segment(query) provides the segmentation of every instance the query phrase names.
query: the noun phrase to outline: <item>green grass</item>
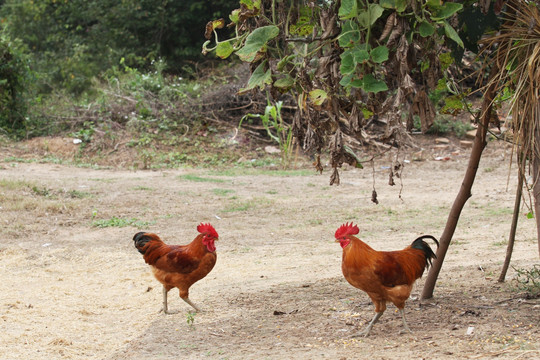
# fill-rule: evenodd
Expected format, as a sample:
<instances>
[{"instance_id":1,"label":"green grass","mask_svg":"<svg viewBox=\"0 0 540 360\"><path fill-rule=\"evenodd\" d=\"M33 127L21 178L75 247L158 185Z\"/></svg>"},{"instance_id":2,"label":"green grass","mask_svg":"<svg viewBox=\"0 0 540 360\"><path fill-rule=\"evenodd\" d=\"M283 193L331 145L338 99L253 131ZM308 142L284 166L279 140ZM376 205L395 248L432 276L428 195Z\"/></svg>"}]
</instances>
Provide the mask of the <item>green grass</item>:
<instances>
[{"instance_id":1,"label":"green grass","mask_svg":"<svg viewBox=\"0 0 540 360\"><path fill-rule=\"evenodd\" d=\"M209 171L209 175L230 176L232 177L237 176L249 175L254 176L267 176L290 177L297 176L301 177L305 176L316 175L315 171L311 169L282 170L277 169L273 170L266 169L248 168L235 167L216 171Z\"/></svg>"},{"instance_id":2,"label":"green grass","mask_svg":"<svg viewBox=\"0 0 540 360\"><path fill-rule=\"evenodd\" d=\"M3 188L7 190L16 190L25 188L29 188L35 185L29 183L25 181L17 180L13 181L13 180L0 179L0 188Z\"/></svg>"},{"instance_id":3,"label":"green grass","mask_svg":"<svg viewBox=\"0 0 540 360\"><path fill-rule=\"evenodd\" d=\"M154 189L149 187L143 186L136 186L132 188L132 190L141 191L153 191Z\"/></svg>"},{"instance_id":4,"label":"green grass","mask_svg":"<svg viewBox=\"0 0 540 360\"><path fill-rule=\"evenodd\" d=\"M234 212L240 212L245 211L252 210L258 207L265 206L272 204L273 202L272 200L265 198L256 198L242 201L235 201L222 210L227 213Z\"/></svg>"},{"instance_id":5,"label":"green grass","mask_svg":"<svg viewBox=\"0 0 540 360\"><path fill-rule=\"evenodd\" d=\"M212 191L215 195L222 196L226 196L235 192L236 191L229 189L225 189L216 188L212 189Z\"/></svg>"},{"instance_id":6,"label":"green grass","mask_svg":"<svg viewBox=\"0 0 540 360\"><path fill-rule=\"evenodd\" d=\"M155 224L155 221L145 221L139 220L135 218L129 218L131 219L123 218L113 217L109 219L101 219L92 221L92 226L100 228L113 227L121 227L134 226L138 228L142 228L151 225Z\"/></svg>"},{"instance_id":7,"label":"green grass","mask_svg":"<svg viewBox=\"0 0 540 360\"><path fill-rule=\"evenodd\" d=\"M191 174L188 174L184 175L178 176L179 179L195 182L203 182L218 183L222 183L226 180L203 177Z\"/></svg>"}]
</instances>

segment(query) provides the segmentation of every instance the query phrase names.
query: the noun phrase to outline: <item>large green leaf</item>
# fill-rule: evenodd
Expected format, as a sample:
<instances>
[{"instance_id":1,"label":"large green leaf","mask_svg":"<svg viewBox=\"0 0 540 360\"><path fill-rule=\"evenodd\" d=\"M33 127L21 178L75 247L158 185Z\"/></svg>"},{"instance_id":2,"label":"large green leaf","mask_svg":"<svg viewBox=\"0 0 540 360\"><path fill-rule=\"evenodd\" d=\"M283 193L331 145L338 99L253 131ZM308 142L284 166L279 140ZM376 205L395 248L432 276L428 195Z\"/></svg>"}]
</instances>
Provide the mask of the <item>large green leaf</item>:
<instances>
[{"instance_id":1,"label":"large green leaf","mask_svg":"<svg viewBox=\"0 0 540 360\"><path fill-rule=\"evenodd\" d=\"M357 0L342 0L341 5L338 12L338 16L342 19L350 19L356 16L357 14Z\"/></svg>"},{"instance_id":2,"label":"large green leaf","mask_svg":"<svg viewBox=\"0 0 540 360\"><path fill-rule=\"evenodd\" d=\"M464 48L464 44L458 34L448 22L444 21L444 29L447 36L454 41L462 48Z\"/></svg>"},{"instance_id":3,"label":"large green leaf","mask_svg":"<svg viewBox=\"0 0 540 360\"><path fill-rule=\"evenodd\" d=\"M358 26L355 22L351 21L347 21L343 24L341 33L338 39L339 45L344 48L348 47L352 47L354 44L360 40L360 35Z\"/></svg>"},{"instance_id":4,"label":"large green leaf","mask_svg":"<svg viewBox=\"0 0 540 360\"><path fill-rule=\"evenodd\" d=\"M446 1L443 6L439 8L431 18L435 21L446 19L450 17L463 8L463 5L459 3L452 2Z\"/></svg>"},{"instance_id":5,"label":"large green leaf","mask_svg":"<svg viewBox=\"0 0 540 360\"><path fill-rule=\"evenodd\" d=\"M434 34L435 30L435 27L430 23L426 21L422 21L418 27L418 31L421 36L424 37L428 37Z\"/></svg>"},{"instance_id":6,"label":"large green leaf","mask_svg":"<svg viewBox=\"0 0 540 360\"><path fill-rule=\"evenodd\" d=\"M367 9L362 10L364 11L359 11L358 18L358 22L362 28L369 28L374 24L376 20L380 18L385 9L378 4L369 4Z\"/></svg>"},{"instance_id":7,"label":"large green leaf","mask_svg":"<svg viewBox=\"0 0 540 360\"><path fill-rule=\"evenodd\" d=\"M255 29L246 39L244 46L239 50L236 53L242 61L250 62L254 60L258 52L262 50L266 45L268 41L276 37L279 33L279 27L272 25L270 25Z\"/></svg>"},{"instance_id":8,"label":"large green leaf","mask_svg":"<svg viewBox=\"0 0 540 360\"><path fill-rule=\"evenodd\" d=\"M373 62L377 63L381 63L388 60L389 56L389 49L385 46L378 46L371 51L370 55Z\"/></svg>"},{"instance_id":9,"label":"large green leaf","mask_svg":"<svg viewBox=\"0 0 540 360\"><path fill-rule=\"evenodd\" d=\"M407 0L380 0L379 3L383 8L390 9L394 9L398 12L402 12L406 9L407 5Z\"/></svg>"},{"instance_id":10,"label":"large green leaf","mask_svg":"<svg viewBox=\"0 0 540 360\"><path fill-rule=\"evenodd\" d=\"M289 90L293 87L294 83L294 79L291 77L287 75L286 77L276 80L273 85L274 87L279 89L281 92L285 92Z\"/></svg>"},{"instance_id":11,"label":"large green leaf","mask_svg":"<svg viewBox=\"0 0 540 360\"><path fill-rule=\"evenodd\" d=\"M370 55L367 49L367 45L365 44L359 44L354 47L351 51L354 57L354 61L358 64L361 64L370 59Z\"/></svg>"},{"instance_id":12,"label":"large green leaf","mask_svg":"<svg viewBox=\"0 0 540 360\"><path fill-rule=\"evenodd\" d=\"M387 91L388 87L384 81L378 80L374 78L372 74L365 74L362 79L358 79L351 82L351 86L361 88L367 92L377 93L381 91Z\"/></svg>"},{"instance_id":13,"label":"large green leaf","mask_svg":"<svg viewBox=\"0 0 540 360\"><path fill-rule=\"evenodd\" d=\"M264 69L266 65L267 61L263 61L255 70L248 81L246 88L241 89L240 92L244 92L258 87L262 90L266 84L271 84L272 80L271 74L271 70L269 69L265 71Z\"/></svg>"},{"instance_id":14,"label":"large green leaf","mask_svg":"<svg viewBox=\"0 0 540 360\"><path fill-rule=\"evenodd\" d=\"M341 58L340 71L342 75L346 75L354 72L356 66L356 62L354 61L354 57L351 50L349 50L340 55Z\"/></svg>"},{"instance_id":15,"label":"large green leaf","mask_svg":"<svg viewBox=\"0 0 540 360\"><path fill-rule=\"evenodd\" d=\"M230 41L226 41L218 43L216 50L216 55L222 59L224 59L230 56L230 55L233 51L233 47Z\"/></svg>"}]
</instances>

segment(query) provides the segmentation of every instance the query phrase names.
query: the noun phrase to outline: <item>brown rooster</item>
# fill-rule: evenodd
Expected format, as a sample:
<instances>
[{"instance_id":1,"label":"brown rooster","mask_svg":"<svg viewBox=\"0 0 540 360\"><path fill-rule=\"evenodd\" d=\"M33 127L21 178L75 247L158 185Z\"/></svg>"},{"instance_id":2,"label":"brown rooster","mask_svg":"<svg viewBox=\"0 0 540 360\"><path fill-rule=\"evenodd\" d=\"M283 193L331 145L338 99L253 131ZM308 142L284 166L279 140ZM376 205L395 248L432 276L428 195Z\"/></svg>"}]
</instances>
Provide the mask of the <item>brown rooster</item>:
<instances>
[{"instance_id":1,"label":"brown rooster","mask_svg":"<svg viewBox=\"0 0 540 360\"><path fill-rule=\"evenodd\" d=\"M409 298L414 282L423 275L424 269L430 267L432 260L436 257L431 248L423 239L432 239L439 246L438 242L432 235L424 235L414 240L411 245L400 251L376 251L355 236L360 231L356 225L345 223L335 231L335 237L343 249L342 264L342 272L347 281L355 287L365 291L374 303L376 314L361 335L368 336L373 326L383 314L386 309L386 302L390 301L398 308L402 316L404 326L407 331L411 332L405 319L404 309L405 301Z\"/></svg>"},{"instance_id":2,"label":"brown rooster","mask_svg":"<svg viewBox=\"0 0 540 360\"><path fill-rule=\"evenodd\" d=\"M179 294L181 298L199 312L200 310L195 304L191 302L188 296L190 286L207 275L215 265L217 257L216 252L216 248L214 243L219 237L215 229L209 224L201 224L197 226L197 230L200 234L188 245L168 245L163 242L157 234L152 233L140 232L134 235L133 240L137 249L143 256L145 262L151 266L153 273L157 280L163 284L163 312L169 314L167 303L167 295L168 291L175 287L179 289Z\"/></svg>"}]
</instances>

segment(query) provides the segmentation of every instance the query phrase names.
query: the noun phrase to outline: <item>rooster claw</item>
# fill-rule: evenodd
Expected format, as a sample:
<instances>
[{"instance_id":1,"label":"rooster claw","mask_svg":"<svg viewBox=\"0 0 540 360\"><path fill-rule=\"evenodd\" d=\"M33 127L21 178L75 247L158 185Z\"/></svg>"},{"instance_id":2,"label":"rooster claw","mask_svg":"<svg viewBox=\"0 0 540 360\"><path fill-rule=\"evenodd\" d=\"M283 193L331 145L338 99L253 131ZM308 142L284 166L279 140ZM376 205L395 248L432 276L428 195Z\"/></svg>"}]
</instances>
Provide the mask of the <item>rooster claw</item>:
<instances>
[{"instance_id":1,"label":"rooster claw","mask_svg":"<svg viewBox=\"0 0 540 360\"><path fill-rule=\"evenodd\" d=\"M168 310L160 309L158 313L163 313L169 315L177 314L180 312L178 311L172 311Z\"/></svg>"}]
</instances>

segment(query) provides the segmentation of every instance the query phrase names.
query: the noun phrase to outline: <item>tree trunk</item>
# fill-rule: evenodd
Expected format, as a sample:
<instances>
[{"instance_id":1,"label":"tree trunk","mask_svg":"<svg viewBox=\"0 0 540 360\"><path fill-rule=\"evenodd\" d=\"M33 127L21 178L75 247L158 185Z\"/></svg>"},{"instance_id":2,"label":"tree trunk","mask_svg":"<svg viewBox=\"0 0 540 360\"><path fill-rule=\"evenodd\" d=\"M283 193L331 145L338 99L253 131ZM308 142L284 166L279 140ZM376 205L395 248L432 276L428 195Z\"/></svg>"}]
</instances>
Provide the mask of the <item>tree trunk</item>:
<instances>
[{"instance_id":1,"label":"tree trunk","mask_svg":"<svg viewBox=\"0 0 540 360\"><path fill-rule=\"evenodd\" d=\"M533 127L534 131L534 143L532 147L532 156L531 154L533 165L533 194L535 205L535 215L537 227L537 236L539 256L540 256L540 105L538 105L535 114L533 114L535 123Z\"/></svg>"},{"instance_id":2,"label":"tree trunk","mask_svg":"<svg viewBox=\"0 0 540 360\"><path fill-rule=\"evenodd\" d=\"M522 163L522 156L518 154L518 183L515 202L513 217L510 231L505 260L499 277L498 282L504 282L505 280L506 274L509 267L513 250L519 214L521 203L522 190L524 181L523 176L524 178Z\"/></svg>"},{"instance_id":3,"label":"tree trunk","mask_svg":"<svg viewBox=\"0 0 540 360\"><path fill-rule=\"evenodd\" d=\"M491 116L492 108L492 103L496 93L497 83L493 79L500 69L495 63L492 69L491 68L489 85L485 93L481 115L469 161L466 173L459 192L452 207L444 230L440 239L440 245L436 253L437 258L434 262L428 274L422 293L421 298L426 299L433 297L433 293L441 268L459 219L462 210L468 199L472 196L471 191L478 168L482 153L486 145L486 135ZM538 205L540 208L540 201Z\"/></svg>"}]
</instances>

